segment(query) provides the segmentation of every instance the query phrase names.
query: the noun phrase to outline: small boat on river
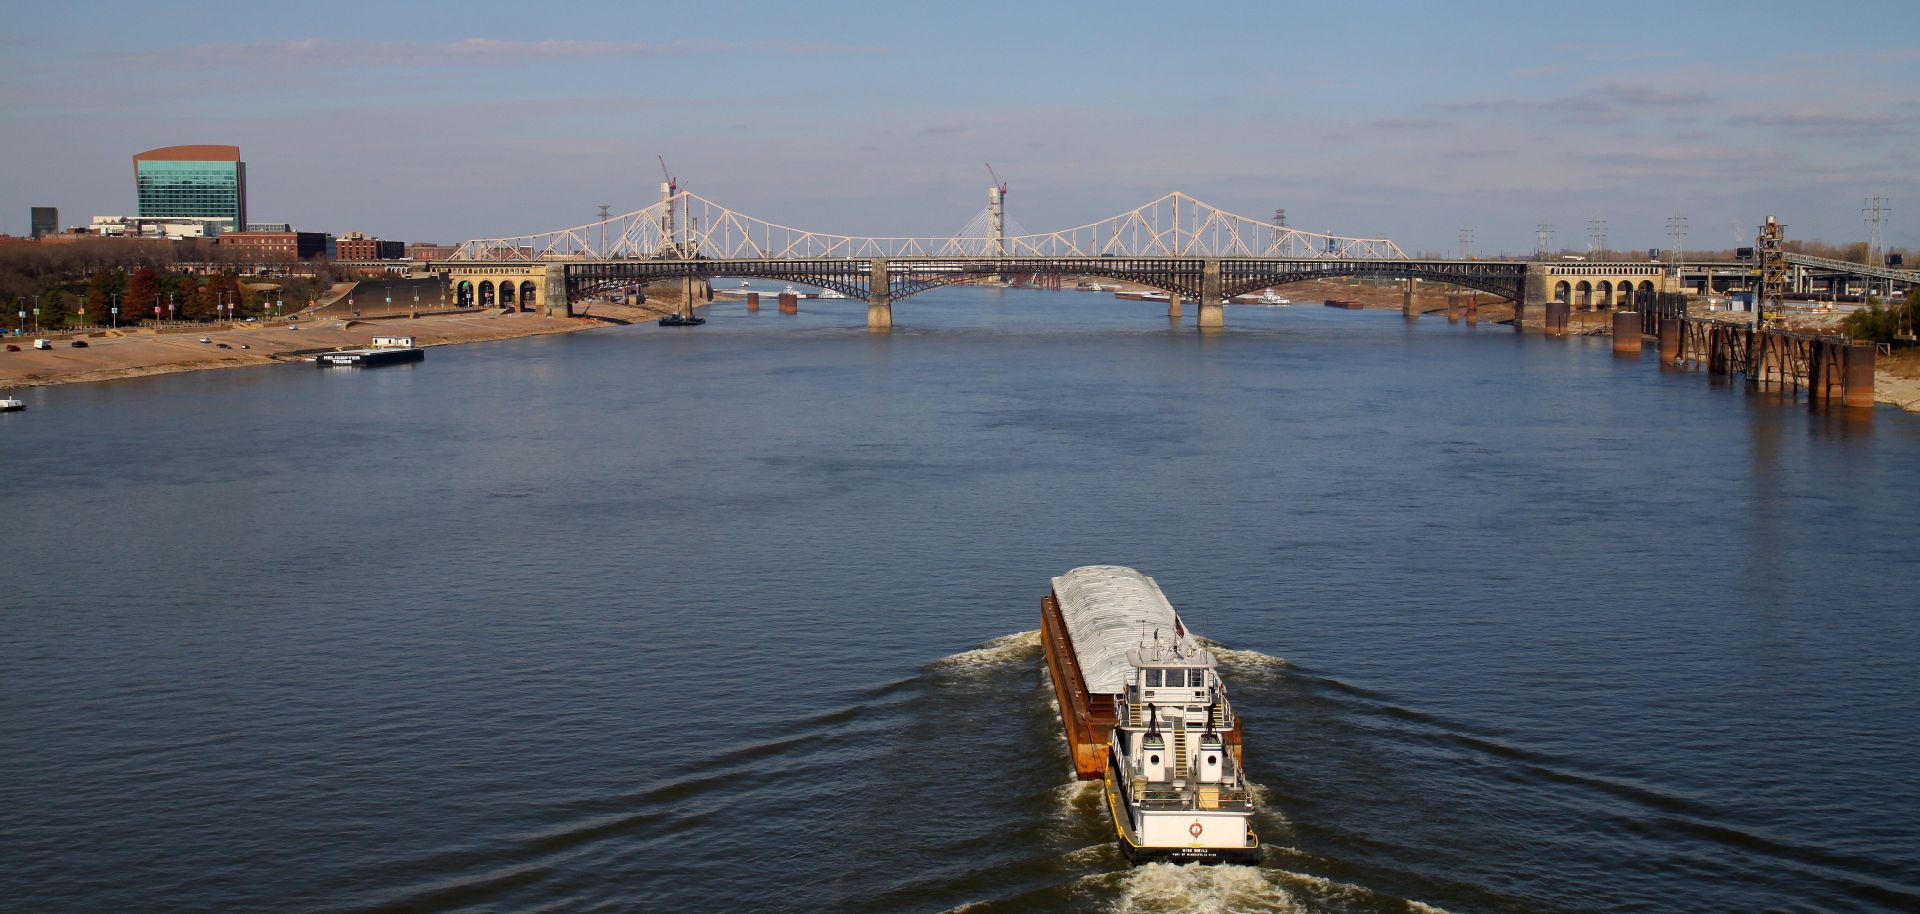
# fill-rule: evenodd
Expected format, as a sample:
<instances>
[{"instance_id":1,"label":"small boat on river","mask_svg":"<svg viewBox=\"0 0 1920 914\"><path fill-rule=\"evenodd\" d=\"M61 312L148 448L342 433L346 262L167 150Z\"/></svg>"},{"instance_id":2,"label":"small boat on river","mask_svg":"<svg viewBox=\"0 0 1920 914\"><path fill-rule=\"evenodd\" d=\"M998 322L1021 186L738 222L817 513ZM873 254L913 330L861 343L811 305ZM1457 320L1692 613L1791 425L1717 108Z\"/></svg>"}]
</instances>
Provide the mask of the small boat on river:
<instances>
[{"instance_id":1,"label":"small boat on river","mask_svg":"<svg viewBox=\"0 0 1920 914\"><path fill-rule=\"evenodd\" d=\"M1231 707L1215 656L1193 637L1152 578L1124 566L1099 565L1077 568L1052 580L1052 591L1042 602L1042 642L1078 779L1103 779L1105 799L1119 848L1130 862L1259 863L1261 847L1251 822L1255 804L1242 766L1243 744L1240 724Z\"/></svg>"},{"instance_id":2,"label":"small boat on river","mask_svg":"<svg viewBox=\"0 0 1920 914\"><path fill-rule=\"evenodd\" d=\"M9 396L0 399L0 412L8 412L21 411L27 409L27 403L22 400Z\"/></svg>"},{"instance_id":3,"label":"small boat on river","mask_svg":"<svg viewBox=\"0 0 1920 914\"><path fill-rule=\"evenodd\" d=\"M658 325L663 327L678 326L695 326L702 325L706 322L705 318L695 315L683 315L677 312L668 314L659 319Z\"/></svg>"}]
</instances>

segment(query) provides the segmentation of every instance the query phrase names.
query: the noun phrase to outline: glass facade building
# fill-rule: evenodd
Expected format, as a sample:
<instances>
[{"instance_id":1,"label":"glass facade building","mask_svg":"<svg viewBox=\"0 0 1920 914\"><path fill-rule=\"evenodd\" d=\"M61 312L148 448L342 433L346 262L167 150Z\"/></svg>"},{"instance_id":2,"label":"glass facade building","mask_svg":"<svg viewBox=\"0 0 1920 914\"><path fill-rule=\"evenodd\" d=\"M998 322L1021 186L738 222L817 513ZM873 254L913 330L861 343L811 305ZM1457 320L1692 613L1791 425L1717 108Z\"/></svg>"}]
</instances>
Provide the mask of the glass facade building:
<instances>
[{"instance_id":1,"label":"glass facade building","mask_svg":"<svg viewBox=\"0 0 1920 914\"><path fill-rule=\"evenodd\" d=\"M240 231L246 227L246 186L245 165L236 146L206 145L161 147L133 156L139 216L155 218L195 217L225 220L228 231Z\"/></svg>"}]
</instances>

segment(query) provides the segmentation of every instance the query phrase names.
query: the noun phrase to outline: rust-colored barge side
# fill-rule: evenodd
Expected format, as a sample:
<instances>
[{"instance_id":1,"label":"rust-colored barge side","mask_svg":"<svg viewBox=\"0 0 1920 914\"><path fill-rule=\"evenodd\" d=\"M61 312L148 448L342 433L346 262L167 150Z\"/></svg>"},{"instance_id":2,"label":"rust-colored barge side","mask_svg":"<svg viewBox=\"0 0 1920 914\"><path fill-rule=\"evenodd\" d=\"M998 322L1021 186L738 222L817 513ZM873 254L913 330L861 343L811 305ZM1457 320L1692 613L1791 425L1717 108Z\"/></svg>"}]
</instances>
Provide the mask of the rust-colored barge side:
<instances>
[{"instance_id":1,"label":"rust-colored barge side","mask_svg":"<svg viewBox=\"0 0 1920 914\"><path fill-rule=\"evenodd\" d=\"M1092 695L1088 692L1056 597L1051 594L1043 598L1041 632L1044 651L1060 708L1066 736L1078 780L1095 780L1103 777L1107 767L1107 746L1110 734L1117 722L1112 695Z\"/></svg>"}]
</instances>

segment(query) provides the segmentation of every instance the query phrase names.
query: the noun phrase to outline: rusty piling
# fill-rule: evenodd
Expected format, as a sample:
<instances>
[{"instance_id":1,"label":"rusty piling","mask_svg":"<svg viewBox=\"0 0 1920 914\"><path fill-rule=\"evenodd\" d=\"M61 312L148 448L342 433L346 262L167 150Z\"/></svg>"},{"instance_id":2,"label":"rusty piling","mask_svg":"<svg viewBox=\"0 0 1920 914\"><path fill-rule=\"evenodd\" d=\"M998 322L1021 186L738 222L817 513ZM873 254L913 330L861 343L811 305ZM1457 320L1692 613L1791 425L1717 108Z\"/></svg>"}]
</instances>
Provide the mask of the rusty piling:
<instances>
[{"instance_id":1,"label":"rusty piling","mask_svg":"<svg viewBox=\"0 0 1920 914\"><path fill-rule=\"evenodd\" d=\"M1660 318L1659 329L1659 357L1662 363L1671 363L1677 361L1680 353L1683 330L1681 321L1677 318Z\"/></svg>"},{"instance_id":2,"label":"rusty piling","mask_svg":"<svg viewBox=\"0 0 1920 914\"><path fill-rule=\"evenodd\" d=\"M1627 311L1616 311L1613 316L1613 331L1612 350L1617 353L1637 353L1641 351L1642 345L1640 316L1637 312Z\"/></svg>"},{"instance_id":3,"label":"rusty piling","mask_svg":"<svg viewBox=\"0 0 1920 914\"><path fill-rule=\"evenodd\" d=\"M1874 378L1876 350L1872 344L1851 344L1845 349L1845 376L1843 402L1846 407L1861 408L1872 408L1874 404Z\"/></svg>"},{"instance_id":4,"label":"rusty piling","mask_svg":"<svg viewBox=\"0 0 1920 914\"><path fill-rule=\"evenodd\" d=\"M1562 337L1567 336L1570 311L1570 305L1566 302L1548 302L1545 307L1545 334L1550 337Z\"/></svg>"},{"instance_id":5,"label":"rusty piling","mask_svg":"<svg viewBox=\"0 0 1920 914\"><path fill-rule=\"evenodd\" d=\"M757 313L760 307L759 296L759 292L749 292L746 297L747 309L749 313Z\"/></svg>"}]
</instances>

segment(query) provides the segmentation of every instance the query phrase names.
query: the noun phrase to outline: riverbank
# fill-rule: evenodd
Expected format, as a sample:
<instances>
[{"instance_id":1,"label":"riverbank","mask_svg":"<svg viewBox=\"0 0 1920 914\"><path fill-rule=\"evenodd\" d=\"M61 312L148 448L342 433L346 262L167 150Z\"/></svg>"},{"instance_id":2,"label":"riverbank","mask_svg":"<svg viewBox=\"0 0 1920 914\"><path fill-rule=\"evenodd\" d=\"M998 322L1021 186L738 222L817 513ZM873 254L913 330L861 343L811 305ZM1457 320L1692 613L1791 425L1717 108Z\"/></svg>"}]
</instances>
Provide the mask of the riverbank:
<instances>
[{"instance_id":1,"label":"riverbank","mask_svg":"<svg viewBox=\"0 0 1920 914\"><path fill-rule=\"evenodd\" d=\"M547 317L536 313L466 312L394 319L307 321L294 325L241 323L161 331L109 331L80 337L89 345L73 349L68 339L54 337L55 349L31 349L30 338L8 339L22 346L21 352L0 352L0 388L49 386L203 370L308 361L317 352L367 346L373 336L412 336L419 346L432 347L585 330L657 318L662 312L658 307L620 305L592 301L579 317Z\"/></svg>"}]
</instances>

